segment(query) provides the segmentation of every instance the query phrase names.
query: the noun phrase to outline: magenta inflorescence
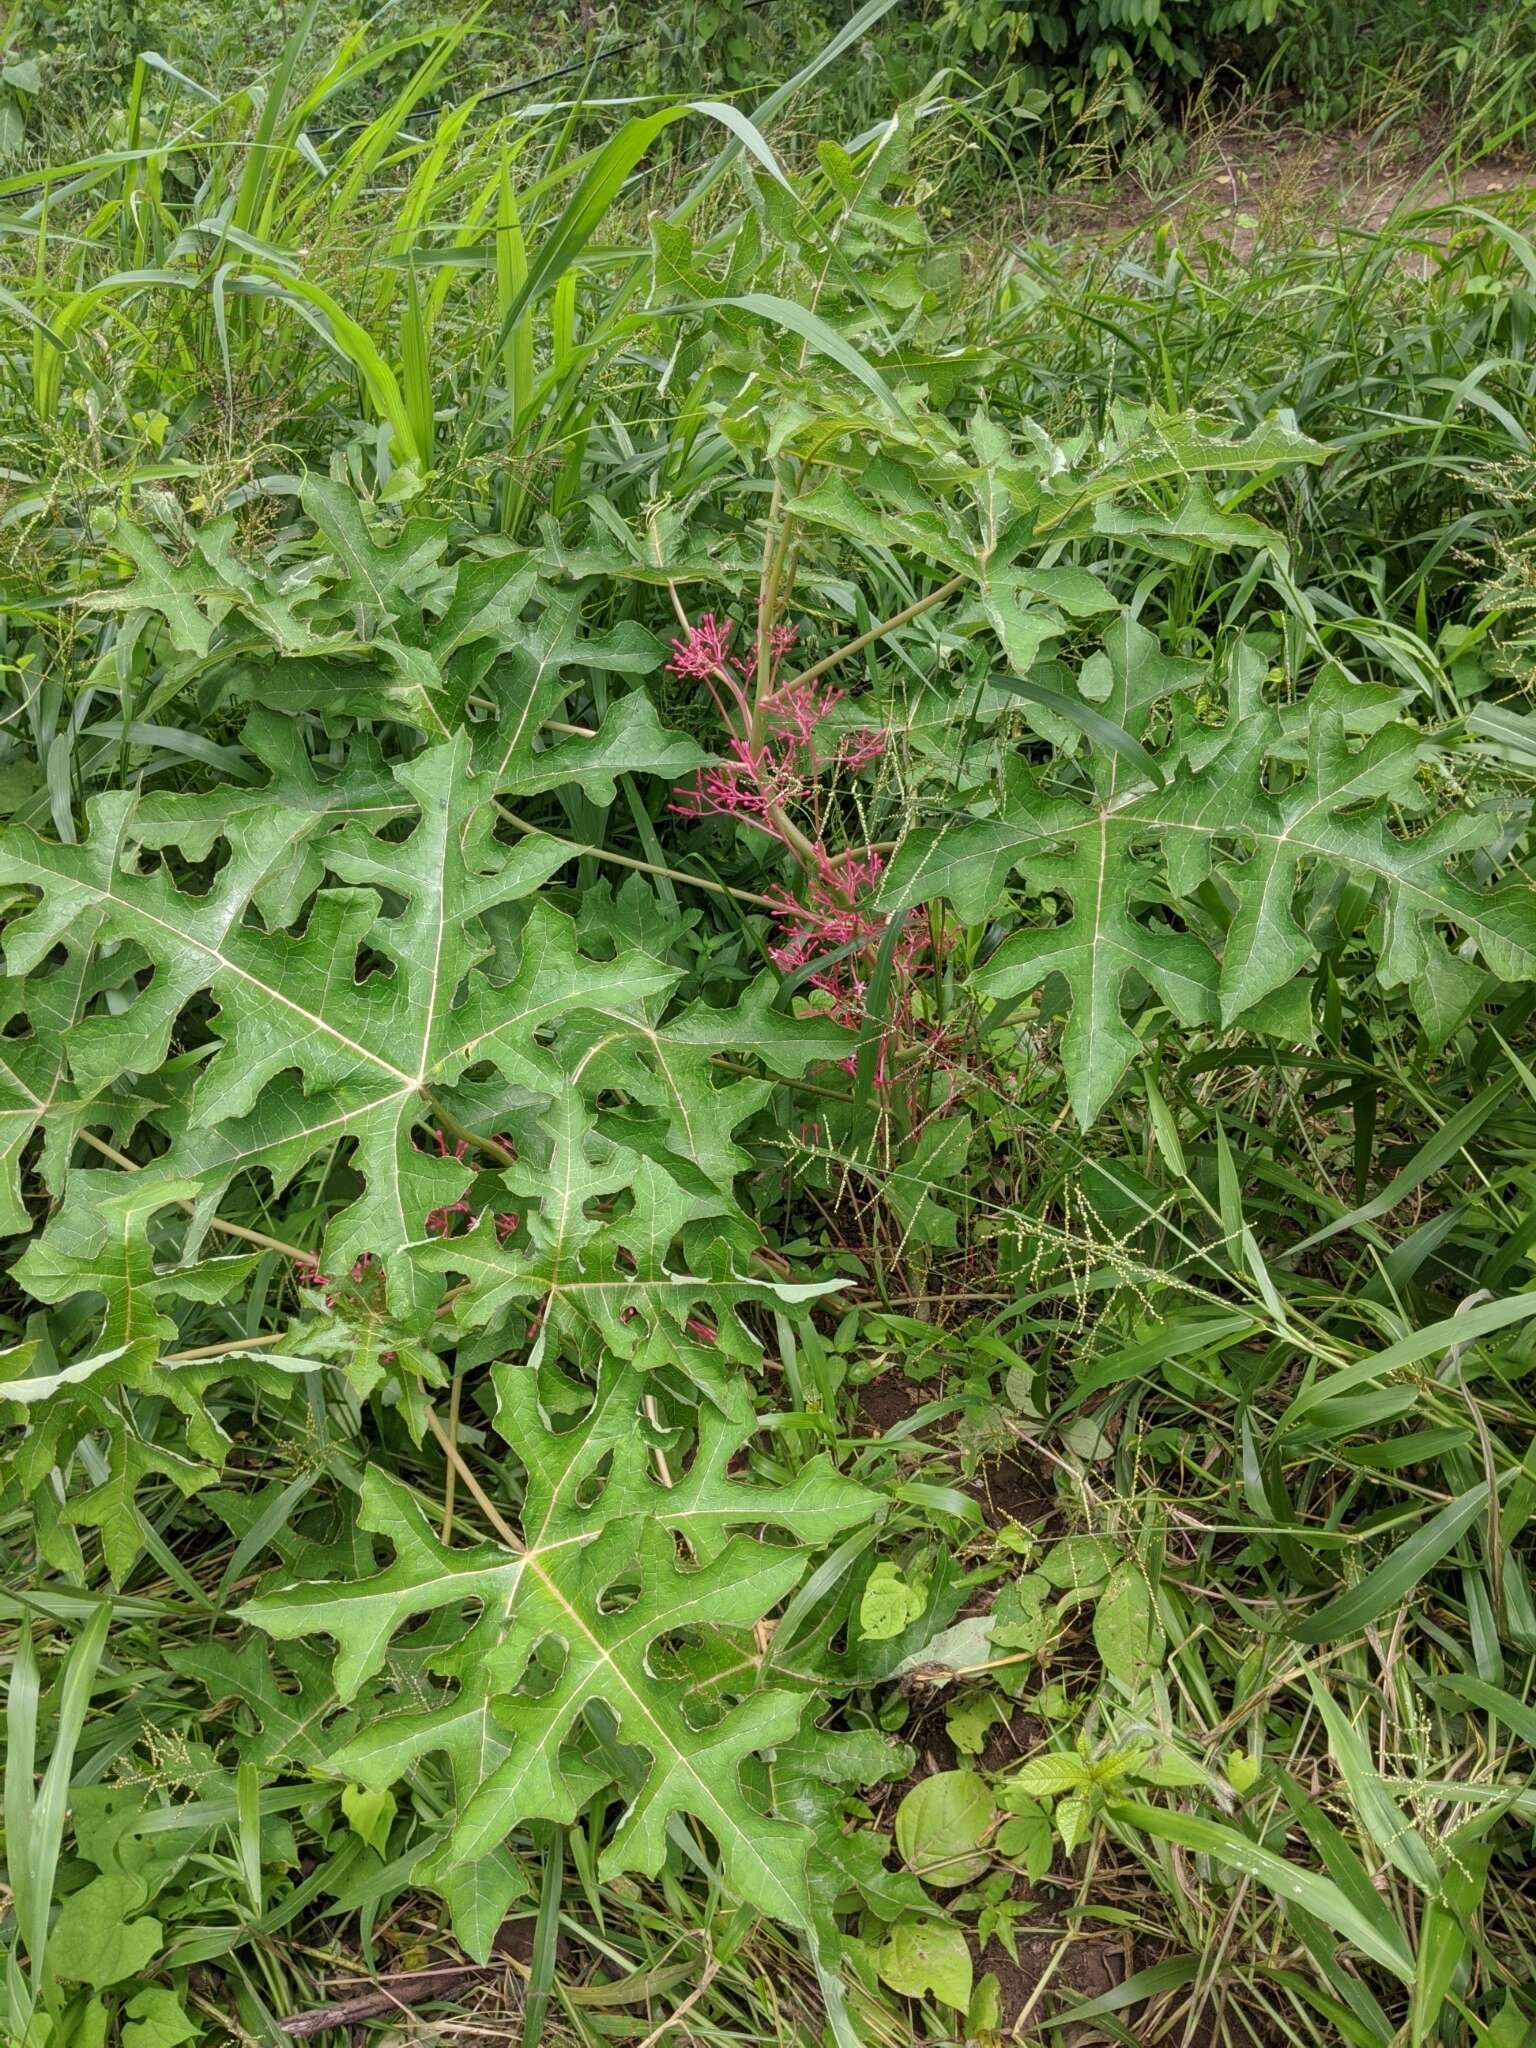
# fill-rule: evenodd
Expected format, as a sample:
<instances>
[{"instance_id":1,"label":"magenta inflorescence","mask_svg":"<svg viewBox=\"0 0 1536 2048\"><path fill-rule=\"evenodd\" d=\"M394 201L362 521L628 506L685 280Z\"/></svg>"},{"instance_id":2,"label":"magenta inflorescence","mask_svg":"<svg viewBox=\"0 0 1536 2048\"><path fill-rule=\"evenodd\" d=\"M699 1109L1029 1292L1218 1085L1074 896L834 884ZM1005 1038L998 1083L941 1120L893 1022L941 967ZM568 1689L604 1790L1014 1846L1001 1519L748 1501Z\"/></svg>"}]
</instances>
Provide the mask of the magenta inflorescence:
<instances>
[{"instance_id":1,"label":"magenta inflorescence","mask_svg":"<svg viewBox=\"0 0 1536 2048\"><path fill-rule=\"evenodd\" d=\"M882 856L874 849L827 852L825 841L840 783L882 759L888 735L868 726L847 732L827 751L819 732L846 694L813 676L780 682L781 665L798 638L797 627L781 624L768 630L766 687L755 712L747 688L753 665L732 653L734 625L708 612L674 641L669 673L705 682L728 732L723 759L701 770L671 805L682 816L732 818L778 841L795 858L804 878L798 893L782 886L770 892L778 934L771 956L785 973L810 970L805 979L827 999L831 1015L853 1030L864 1028L870 985L890 922L871 902L883 870ZM917 990L935 965L935 942L927 917L917 910L904 915L891 958L886 1013L874 1067L877 1086L886 1087L893 1077L892 1048L901 1043L939 1048L941 1032L922 1013ZM852 1072L858 1063L852 1056L842 1063Z\"/></svg>"}]
</instances>

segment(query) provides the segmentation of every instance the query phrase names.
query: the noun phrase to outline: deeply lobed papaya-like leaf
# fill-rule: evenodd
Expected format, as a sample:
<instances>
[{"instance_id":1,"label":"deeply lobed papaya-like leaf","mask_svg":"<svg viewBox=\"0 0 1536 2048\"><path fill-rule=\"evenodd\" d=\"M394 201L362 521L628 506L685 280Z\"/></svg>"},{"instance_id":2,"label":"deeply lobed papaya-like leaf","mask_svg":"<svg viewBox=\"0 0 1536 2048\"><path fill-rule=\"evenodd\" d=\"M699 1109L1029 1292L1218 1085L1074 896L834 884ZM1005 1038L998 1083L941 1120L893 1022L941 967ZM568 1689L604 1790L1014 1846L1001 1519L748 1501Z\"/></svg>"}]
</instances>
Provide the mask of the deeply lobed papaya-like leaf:
<instances>
[{"instance_id":1,"label":"deeply lobed papaya-like leaf","mask_svg":"<svg viewBox=\"0 0 1536 2048\"><path fill-rule=\"evenodd\" d=\"M753 1686L751 1669L741 1672L734 1699L705 1715L657 1661L664 1639L693 1629L750 1628L801 1579L808 1545L822 1545L875 1512L877 1499L815 1458L783 1485L733 1479L727 1467L751 1428L703 1410L692 1460L666 1484L651 1467L657 1447L642 1408L643 1377L627 1364L604 1367L589 1409L571 1426L557 1431L539 1405L535 1375L511 1365L495 1370L496 1426L526 1474L517 1548L499 1542L459 1548L441 1542L407 1487L373 1467L364 1478L362 1523L388 1539L395 1557L383 1571L354 1582L289 1586L247 1602L245 1617L282 1641L323 1632L337 1641L336 1690L345 1703L383 1669L393 1637L416 1618L477 1603L480 1615L429 1667L452 1684L437 1700L376 1717L332 1758L332 1768L369 1786L388 1786L421 1757L441 1752L451 1760L459 1812L451 1855L470 1864L494 1852L513 1828L527 1819L575 1820L581 1787L564 1754L597 1708L646 1761L602 1858L605 1873L661 1868L668 1818L681 1811L701 1820L718 1842L729 1882L740 1895L789 1925L810 1926L806 1830L761 1811L742 1786L743 1762L790 1740L802 1721L803 1694ZM792 1548L745 1532L767 1526L795 1540Z\"/></svg>"},{"instance_id":2,"label":"deeply lobed papaya-like leaf","mask_svg":"<svg viewBox=\"0 0 1536 2048\"><path fill-rule=\"evenodd\" d=\"M44 1131L43 1174L67 1196L15 1273L38 1300L71 1310L55 1355L33 1342L10 1358L11 1399L32 1409L13 1467L39 1514L54 1507L39 1482L55 1464L89 1482L66 1516L98 1523L114 1575L126 1574L146 1540L135 1492L149 1478L192 1491L209 1483L229 1446L202 1398L231 1369L210 1358L166 1374L157 1365L179 1328L160 1300L205 1301L246 1281L250 1259L193 1262L209 1217L235 1183L255 1174L276 1189L343 1160L351 1184L301 1277L334 1299L307 1327L305 1368L340 1365L358 1394L444 1376L432 1349L467 1334L491 1349L536 1340L590 1366L605 1355L678 1370L736 1412L746 1412L733 1370L761 1356L743 1305L795 1306L822 1291L752 1265L761 1237L739 1204L735 1182L752 1161L733 1136L766 1103L772 1083L716 1068L721 1052L782 1076L844 1053L845 1031L780 1014L767 976L730 1008L669 1006L679 973L621 919L577 921L534 897L568 850L543 835L500 837L495 766L476 766L468 732L388 769L363 745L355 776L321 777L289 728L268 711L251 722L271 775L266 789L212 797L118 793L94 804L83 844L60 843L18 826L0 839L0 878L34 897L6 934L14 1008L33 1028L6 1041L8 1151L17 1167L34 1130ZM104 1125L120 1145L146 1114L172 1141L133 1177L64 1168L73 1139ZM134 1401L153 1392L178 1411L187 1449L143 1426ZM285 1348L239 1367L254 1388L298 1367ZM450 1321L435 1315L449 1273L467 1277ZM169 854L204 868L202 885L177 884ZM177 1260L171 1204L195 1212ZM109 1303L99 1328L75 1308L94 1295ZM455 1105L486 1129L462 1140ZM467 1235L443 1238L475 1209ZM13 1219L29 1222L15 1182Z\"/></svg>"},{"instance_id":3,"label":"deeply lobed papaya-like leaf","mask_svg":"<svg viewBox=\"0 0 1536 2048\"><path fill-rule=\"evenodd\" d=\"M535 836L509 846L496 836L493 776L472 766L465 734L395 769L382 832L324 807L242 808L219 836L229 853L203 895L182 891L145 853L176 841L177 799L162 799L144 836L128 795L99 801L84 845L58 845L19 827L0 844L0 877L36 889L40 900L9 932L9 962L40 993L45 1032L23 1042L41 1084L64 1043L53 1016L69 1015L66 1058L75 1097L97 1097L124 1076L161 1068L188 1007L211 995L218 1039L187 1098L176 1143L149 1174L183 1181L205 1204L257 1166L281 1185L320 1150L348 1140L363 1191L331 1220L319 1257L328 1272L345 1273L367 1256L381 1262L391 1311L419 1321L442 1291L432 1260L400 1255L425 1239L427 1217L462 1200L471 1166L426 1144L436 1108L472 1070L496 1075L505 1111L624 1084L652 1116L629 1127L658 1195L645 1240L651 1257L695 1217L728 1214L748 1236L729 1183L747 1160L720 1137L763 1103L760 1083L717 1089L708 1054L726 1045L786 1074L841 1051L847 1036L829 1025L799 1025L772 1012L766 983L732 1013L695 1008L657 1022L677 975L636 945L603 959L582 952L574 922L542 901L516 911L566 856L561 843ZM572 1245L576 1140L562 1140L565 1168L551 1180L551 1154L524 1168L510 1190L551 1212L536 1234L545 1247ZM328 884L307 900L300 930L268 928L254 907L279 862L298 846ZM129 999L109 1011L83 1004L77 959L91 947L112 946L141 972L118 982ZM202 799L193 799L185 831L195 853L207 855L214 829ZM60 943L72 950L64 968L36 973ZM292 908L293 888L268 899Z\"/></svg>"},{"instance_id":4,"label":"deeply lobed papaya-like leaf","mask_svg":"<svg viewBox=\"0 0 1536 2048\"><path fill-rule=\"evenodd\" d=\"M1372 909L1370 941L1384 985L1409 984L1425 1021L1448 1029L1483 977L1462 950L1447 950L1442 927L1475 949L1489 971L1510 981L1536 980L1536 900L1525 885L1479 886L1465 875L1463 855L1486 840L1488 822L1469 812L1417 828L1425 804L1416 777L1423 742L1411 726L1380 723L1358 747L1350 742L1350 687L1323 681L1301 707L1302 724L1259 699L1253 660L1241 661L1230 720L1220 734L1194 733L1177 717L1148 777L1140 767L1155 707L1206 682L1203 667L1162 657L1146 630L1122 619L1106 634L1106 656L1085 668L1081 688L1132 747L1094 749L1087 776L1069 782L1016 759L996 814L913 831L893 858L880 899L893 912L943 895L968 922L992 912L1013 873L1023 877L1025 901L1069 905L1064 921L1016 928L971 980L978 992L1007 1001L1059 974L1071 999L1062 1052L1074 1108L1085 1126L1102 1110L1139 1045L1125 1014L1131 989L1148 986L1183 1025L1228 1025L1292 980L1319 950L1305 911L1310 890L1350 878L1366 889ZM1230 911L1217 938L1201 894L1213 883Z\"/></svg>"},{"instance_id":5,"label":"deeply lobed papaya-like leaf","mask_svg":"<svg viewBox=\"0 0 1536 2048\"><path fill-rule=\"evenodd\" d=\"M282 1396L286 1377L316 1369L314 1359L209 1346L196 1358L167 1366L161 1357L178 1332L169 1304L222 1302L247 1284L256 1262L252 1254L180 1262L157 1254L150 1237L156 1215L190 1193L189 1185L156 1177L74 1169L64 1202L46 1235L33 1241L11 1271L17 1285L39 1303L57 1305L99 1299L102 1313L87 1320L74 1354L61 1359L49 1330L0 1354L0 1405L15 1406L8 1462L12 1477L40 1509L54 1535L52 1553L74 1563L72 1539L60 1537L50 1479L88 1446L86 1490L68 1500L62 1524L97 1528L112 1577L123 1580L145 1546L145 1531L136 1496L143 1482L156 1477L190 1496L213 1482L230 1442L207 1403L211 1386L234 1375ZM139 1411L142 1403L166 1403L181 1416L187 1451L157 1438Z\"/></svg>"}]
</instances>

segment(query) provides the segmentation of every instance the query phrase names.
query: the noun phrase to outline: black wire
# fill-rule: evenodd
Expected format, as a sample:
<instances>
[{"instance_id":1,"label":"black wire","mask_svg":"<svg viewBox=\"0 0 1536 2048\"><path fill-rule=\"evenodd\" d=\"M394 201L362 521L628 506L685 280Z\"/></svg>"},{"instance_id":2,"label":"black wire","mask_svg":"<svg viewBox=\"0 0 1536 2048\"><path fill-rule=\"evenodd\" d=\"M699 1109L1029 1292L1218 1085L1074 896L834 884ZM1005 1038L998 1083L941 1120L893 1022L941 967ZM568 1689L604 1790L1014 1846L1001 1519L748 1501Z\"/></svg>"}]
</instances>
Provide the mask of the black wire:
<instances>
[{"instance_id":1,"label":"black wire","mask_svg":"<svg viewBox=\"0 0 1536 2048\"><path fill-rule=\"evenodd\" d=\"M531 91L540 85L592 68L610 58L637 49L640 39L633 38L591 57L578 60L527 79L495 87L480 95L483 101ZM306 127L303 132L310 140L325 140L367 124L364 116L352 121L319 128ZM421 120L439 115L443 110L441 103L433 102L420 105L403 115L399 124L403 128ZM746 0L752 6L766 4L766 0Z\"/></svg>"}]
</instances>

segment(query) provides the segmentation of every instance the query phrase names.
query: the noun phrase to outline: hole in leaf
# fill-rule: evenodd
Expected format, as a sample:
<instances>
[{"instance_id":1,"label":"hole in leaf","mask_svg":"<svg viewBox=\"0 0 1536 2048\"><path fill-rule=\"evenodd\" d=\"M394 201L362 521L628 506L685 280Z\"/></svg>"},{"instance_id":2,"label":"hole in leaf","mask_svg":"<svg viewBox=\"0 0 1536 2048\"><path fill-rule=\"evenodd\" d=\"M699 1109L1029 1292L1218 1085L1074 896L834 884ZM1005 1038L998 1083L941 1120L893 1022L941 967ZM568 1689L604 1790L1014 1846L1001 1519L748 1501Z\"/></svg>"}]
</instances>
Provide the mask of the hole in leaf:
<instances>
[{"instance_id":1,"label":"hole in leaf","mask_svg":"<svg viewBox=\"0 0 1536 2048\"><path fill-rule=\"evenodd\" d=\"M575 1489L575 1499L578 1506L589 1511L600 1499L606 1487L612 1464L612 1453L607 1453L594 1469L583 1477Z\"/></svg>"},{"instance_id":2,"label":"hole in leaf","mask_svg":"<svg viewBox=\"0 0 1536 2048\"><path fill-rule=\"evenodd\" d=\"M353 966L353 984L360 985L375 977L391 981L395 974L394 966L387 956L366 944L359 944Z\"/></svg>"},{"instance_id":3,"label":"hole in leaf","mask_svg":"<svg viewBox=\"0 0 1536 2048\"><path fill-rule=\"evenodd\" d=\"M522 1695L536 1698L545 1696L556 1688L564 1671L568 1656L568 1648L564 1642L553 1636L546 1636L536 1648L523 1674L518 1690Z\"/></svg>"}]
</instances>

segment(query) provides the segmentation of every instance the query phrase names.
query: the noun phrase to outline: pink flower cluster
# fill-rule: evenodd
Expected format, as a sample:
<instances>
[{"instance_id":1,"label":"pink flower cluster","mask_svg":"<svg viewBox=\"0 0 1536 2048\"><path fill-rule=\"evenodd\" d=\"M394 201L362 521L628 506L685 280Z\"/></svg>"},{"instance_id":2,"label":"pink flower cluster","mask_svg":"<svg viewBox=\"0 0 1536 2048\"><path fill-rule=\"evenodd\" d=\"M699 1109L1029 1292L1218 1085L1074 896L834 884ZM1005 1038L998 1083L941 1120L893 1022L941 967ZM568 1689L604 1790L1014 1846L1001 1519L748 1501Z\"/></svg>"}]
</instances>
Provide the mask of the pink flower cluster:
<instances>
[{"instance_id":1,"label":"pink flower cluster","mask_svg":"<svg viewBox=\"0 0 1536 2048\"><path fill-rule=\"evenodd\" d=\"M756 715L746 687L753 664L731 653L734 625L709 612L674 642L669 673L706 682L729 735L725 762L702 770L672 807L683 816L736 816L795 849L780 816L794 806L807 815L819 850L828 772L853 773L883 756L886 736L865 727L844 737L829 756L818 751L817 730L843 700L844 692L807 681L778 682L783 662L799 636L797 627L777 624L768 630L768 690Z\"/></svg>"},{"instance_id":2,"label":"pink flower cluster","mask_svg":"<svg viewBox=\"0 0 1536 2048\"><path fill-rule=\"evenodd\" d=\"M786 974L809 968L808 984L828 996L831 1016L852 1030L862 1029L867 1013L869 987L889 925L888 918L870 913L865 900L876 885L885 863L876 851L829 861L818 846L816 866L806 871L805 902L781 888L774 913L782 935L769 953ZM917 987L933 968L931 932L919 911L904 914L891 958L886 1026L879 1038L874 1074L876 1085L884 1089L893 1078L892 1051L894 1045L934 1040L933 1027L917 1013ZM857 1071L857 1055L839 1062L850 1073Z\"/></svg>"},{"instance_id":3,"label":"pink flower cluster","mask_svg":"<svg viewBox=\"0 0 1536 2048\"><path fill-rule=\"evenodd\" d=\"M843 700L844 693L810 680L778 681L783 660L798 636L792 625L770 628L768 688L755 713L746 689L751 667L731 652L734 627L710 613L674 642L670 673L705 681L729 734L725 761L702 770L671 807L684 817L733 817L779 841L798 863L805 878L800 896L783 887L772 892L779 937L770 954L785 973L809 969L808 983L829 998L830 1014L852 1030L863 1028L870 986L889 923L868 905L884 866L875 849L829 854L824 843L839 782L883 757L887 735L865 727L845 735L829 754L818 748L817 730ZM939 1032L920 1013L919 984L933 969L933 945L927 919L915 911L904 916L892 957L886 1022L876 1058L875 1080L883 1089L893 1078L892 1048L898 1044L938 1046ZM841 1063L854 1072L856 1056Z\"/></svg>"}]
</instances>

